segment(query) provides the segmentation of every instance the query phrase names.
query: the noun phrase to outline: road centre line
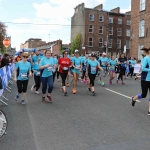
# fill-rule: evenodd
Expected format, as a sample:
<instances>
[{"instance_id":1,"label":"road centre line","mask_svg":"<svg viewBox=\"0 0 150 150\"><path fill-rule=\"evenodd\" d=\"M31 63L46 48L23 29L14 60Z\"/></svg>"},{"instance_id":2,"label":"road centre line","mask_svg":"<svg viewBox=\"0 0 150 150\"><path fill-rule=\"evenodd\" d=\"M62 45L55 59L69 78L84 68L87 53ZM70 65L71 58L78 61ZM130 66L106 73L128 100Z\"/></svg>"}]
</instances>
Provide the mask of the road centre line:
<instances>
[{"instance_id":1,"label":"road centre line","mask_svg":"<svg viewBox=\"0 0 150 150\"><path fill-rule=\"evenodd\" d=\"M127 98L131 100L131 97L127 96L117 92L107 88L104 88L107 90L114 93L122 96ZM141 101L137 100L135 101L139 102Z\"/></svg>"}]
</instances>

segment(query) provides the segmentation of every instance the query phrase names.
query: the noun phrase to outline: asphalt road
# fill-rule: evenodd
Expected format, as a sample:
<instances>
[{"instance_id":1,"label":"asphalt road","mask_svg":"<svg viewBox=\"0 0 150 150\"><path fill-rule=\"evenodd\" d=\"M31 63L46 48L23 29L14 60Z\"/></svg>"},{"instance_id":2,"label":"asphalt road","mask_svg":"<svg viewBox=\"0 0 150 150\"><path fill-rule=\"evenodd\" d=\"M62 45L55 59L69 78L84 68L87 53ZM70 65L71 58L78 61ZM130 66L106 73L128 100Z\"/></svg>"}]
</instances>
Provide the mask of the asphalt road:
<instances>
[{"instance_id":1,"label":"asphalt road","mask_svg":"<svg viewBox=\"0 0 150 150\"><path fill-rule=\"evenodd\" d=\"M87 88L85 84L79 82L77 88L77 94L73 95L71 92L71 87L68 88L68 96L64 97L60 90L60 82L55 81L54 90L52 94L53 102L52 104L48 103L41 103L41 94L37 95L31 92L30 89L33 83L33 79L30 78L28 93L26 99L26 105L24 106L19 103L16 103L14 99L16 91L16 87L15 82L12 86L12 93L6 92L6 96L9 100L9 105L5 106L0 104L0 108L6 113L8 120L8 125L7 134L0 139L0 150L76 150L150 150L150 130L149 126L150 120L150 116L147 116L148 106L148 99L142 99L140 103L136 103L134 108L131 106L129 97L130 97L141 92L140 87L140 81L136 81L128 79L125 81L127 85L116 84L108 85L108 77L104 78L107 84L103 87L97 84L97 78L95 82L95 90L97 94L96 96L91 96L91 93L87 91Z\"/></svg>"}]
</instances>

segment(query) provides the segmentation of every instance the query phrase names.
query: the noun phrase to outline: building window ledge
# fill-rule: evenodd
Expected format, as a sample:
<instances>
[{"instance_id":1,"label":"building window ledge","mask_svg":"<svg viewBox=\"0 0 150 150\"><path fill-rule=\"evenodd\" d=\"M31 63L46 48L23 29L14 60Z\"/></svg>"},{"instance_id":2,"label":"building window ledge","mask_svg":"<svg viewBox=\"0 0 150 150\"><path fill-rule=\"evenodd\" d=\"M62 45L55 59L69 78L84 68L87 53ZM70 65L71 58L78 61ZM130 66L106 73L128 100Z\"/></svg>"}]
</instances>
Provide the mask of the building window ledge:
<instances>
[{"instance_id":1,"label":"building window ledge","mask_svg":"<svg viewBox=\"0 0 150 150\"><path fill-rule=\"evenodd\" d=\"M141 9L139 13L146 11L146 9L142 10Z\"/></svg>"}]
</instances>

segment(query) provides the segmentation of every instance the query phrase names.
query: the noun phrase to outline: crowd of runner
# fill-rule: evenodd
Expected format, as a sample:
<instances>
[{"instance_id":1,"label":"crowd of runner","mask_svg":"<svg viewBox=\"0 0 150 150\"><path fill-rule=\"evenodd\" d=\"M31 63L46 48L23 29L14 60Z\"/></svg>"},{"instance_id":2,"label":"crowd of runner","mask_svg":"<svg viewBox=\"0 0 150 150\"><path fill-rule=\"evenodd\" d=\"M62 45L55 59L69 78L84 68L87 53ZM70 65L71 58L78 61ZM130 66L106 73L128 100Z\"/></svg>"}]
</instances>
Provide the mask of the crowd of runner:
<instances>
[{"instance_id":1,"label":"crowd of runner","mask_svg":"<svg viewBox=\"0 0 150 150\"><path fill-rule=\"evenodd\" d=\"M108 75L110 76L109 81L109 85L113 84L113 80L117 85L120 80L122 85L126 84L124 81L130 74L130 78L132 78L134 74L134 66L137 62L132 56L128 61L124 54L119 55L121 56L115 57L116 56L108 57L104 51L100 56L94 53L89 54L85 54L85 56L79 56L79 50L75 50L74 54L70 56L67 51L63 51L62 56L54 55L50 50L46 50L44 54L41 54L38 50L34 53L28 54L30 53L20 51L19 55L14 59L14 63L16 63L14 74L14 80L16 81L18 90L15 99L18 100L21 95L21 103L25 105L25 96L27 91L29 76L34 76L34 84L30 89L37 94L39 94L39 89L42 82L42 96L41 101L43 102L47 101L51 103L52 101L51 93L52 93L55 80L55 75L58 82L60 81L59 76L61 79L61 85L60 89L64 96L68 95L67 91L66 86L72 86L72 93L75 94L77 93L77 82L81 81L83 83L87 83L87 88L91 93L91 95L96 96L95 87L95 81L96 75L99 79L98 82L101 86L105 86L105 76ZM131 103L133 107L137 99L144 98L146 97L148 88L150 89L150 81L149 77L145 77L146 81L142 81L142 94L134 97L132 97L132 101ZM145 76L150 73L150 69L145 69L140 72L146 71ZM144 56L149 54L149 50L143 48L145 52ZM134 78L137 79L140 75L140 73ZM149 108L148 115L150 115L150 106ZM147 55L143 60L147 59ZM142 70L144 67L142 63Z\"/></svg>"}]
</instances>

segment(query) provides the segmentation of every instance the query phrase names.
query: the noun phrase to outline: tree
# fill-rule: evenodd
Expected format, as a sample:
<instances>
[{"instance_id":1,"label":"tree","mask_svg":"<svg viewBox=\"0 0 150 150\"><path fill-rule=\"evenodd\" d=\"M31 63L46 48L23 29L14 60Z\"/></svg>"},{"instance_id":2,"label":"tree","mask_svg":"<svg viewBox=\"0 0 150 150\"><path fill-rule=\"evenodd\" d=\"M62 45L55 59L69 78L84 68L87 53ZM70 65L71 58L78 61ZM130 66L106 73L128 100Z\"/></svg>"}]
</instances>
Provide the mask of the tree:
<instances>
[{"instance_id":1,"label":"tree","mask_svg":"<svg viewBox=\"0 0 150 150\"><path fill-rule=\"evenodd\" d=\"M79 33L78 33L72 43L70 49L71 49L71 53L72 55L77 48L80 52L81 48L82 40L82 35Z\"/></svg>"},{"instance_id":2,"label":"tree","mask_svg":"<svg viewBox=\"0 0 150 150\"><path fill-rule=\"evenodd\" d=\"M5 27L4 23L0 22L0 52L3 54L6 50L6 49L3 44L3 40L5 39L6 35L6 25Z\"/></svg>"}]
</instances>

